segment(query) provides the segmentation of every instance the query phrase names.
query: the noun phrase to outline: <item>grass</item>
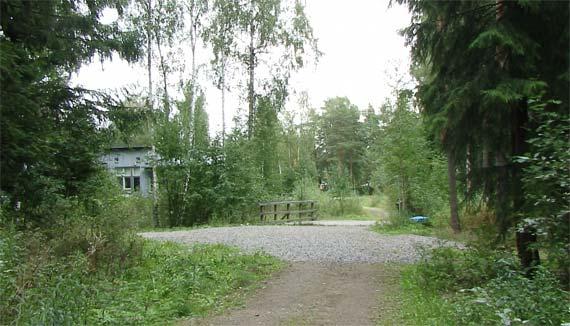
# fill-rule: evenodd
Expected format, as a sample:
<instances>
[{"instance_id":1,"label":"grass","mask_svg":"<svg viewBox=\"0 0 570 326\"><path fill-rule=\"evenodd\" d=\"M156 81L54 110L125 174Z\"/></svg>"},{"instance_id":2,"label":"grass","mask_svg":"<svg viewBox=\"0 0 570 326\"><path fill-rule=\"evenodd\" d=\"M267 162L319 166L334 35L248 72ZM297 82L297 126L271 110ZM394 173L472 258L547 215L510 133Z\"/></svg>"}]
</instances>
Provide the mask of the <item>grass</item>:
<instances>
[{"instance_id":1,"label":"grass","mask_svg":"<svg viewBox=\"0 0 570 326\"><path fill-rule=\"evenodd\" d=\"M437 232L432 226L430 226L418 223L413 223L409 222L396 225L392 224L378 224L373 226L372 229L374 231L383 234L394 235L411 234L425 236L435 236Z\"/></svg>"},{"instance_id":2,"label":"grass","mask_svg":"<svg viewBox=\"0 0 570 326\"><path fill-rule=\"evenodd\" d=\"M401 310L398 312L401 319L401 325L454 325L453 314L453 305L447 300L433 289L422 287L417 281L415 266L411 265L404 268L402 272L401 281L402 292L401 299Z\"/></svg>"},{"instance_id":3,"label":"grass","mask_svg":"<svg viewBox=\"0 0 570 326\"><path fill-rule=\"evenodd\" d=\"M318 220L353 220L368 221L372 220L374 221L378 221L378 219L372 216L365 214L348 214L339 216L324 214L323 214L318 217Z\"/></svg>"},{"instance_id":4,"label":"grass","mask_svg":"<svg viewBox=\"0 0 570 326\"><path fill-rule=\"evenodd\" d=\"M240 303L246 293L283 266L281 261L264 253L245 254L234 248L221 245L196 245L192 247L168 242L163 243L149 240L142 241L141 255L136 255L132 263L111 273L93 270L88 261L90 257L79 254L44 263L39 262L27 263L36 266L34 270L16 266L14 271L1 269L10 267L0 265L0 285L11 285L0 291L0 298L13 297L10 301L0 300L0 310L11 313L0 319L7 324L76 324L99 325L162 325L172 323L178 319L208 315ZM22 272L38 274L28 277L27 286L11 286L20 282ZM10 295L10 290L17 290L18 295ZM4 252L4 258L11 260Z\"/></svg>"},{"instance_id":5,"label":"grass","mask_svg":"<svg viewBox=\"0 0 570 326\"><path fill-rule=\"evenodd\" d=\"M378 195L374 195L360 196L360 202L363 207L369 207L380 208L386 210L388 209L389 203L389 198L384 194L376 194Z\"/></svg>"},{"instance_id":6,"label":"grass","mask_svg":"<svg viewBox=\"0 0 570 326\"><path fill-rule=\"evenodd\" d=\"M106 313L99 313L94 321L99 322L104 320L122 324L136 323L153 324L162 324L166 320L206 315L236 304L239 300L241 294L282 266L280 260L264 254L244 255L236 249L220 245L197 245L190 248L186 246L172 243L158 243L146 241L141 264L129 271L120 279L110 284L114 288L102 302L107 302Z\"/></svg>"}]
</instances>

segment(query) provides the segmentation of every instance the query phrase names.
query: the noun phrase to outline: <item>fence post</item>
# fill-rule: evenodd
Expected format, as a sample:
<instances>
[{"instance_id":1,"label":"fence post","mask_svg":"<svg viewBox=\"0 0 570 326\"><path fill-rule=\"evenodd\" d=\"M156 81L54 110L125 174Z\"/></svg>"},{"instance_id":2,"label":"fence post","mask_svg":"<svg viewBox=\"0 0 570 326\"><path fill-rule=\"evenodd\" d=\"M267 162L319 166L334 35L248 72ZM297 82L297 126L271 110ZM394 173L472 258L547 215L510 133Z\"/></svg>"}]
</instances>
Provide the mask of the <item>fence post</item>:
<instances>
[{"instance_id":1,"label":"fence post","mask_svg":"<svg viewBox=\"0 0 570 326\"><path fill-rule=\"evenodd\" d=\"M273 206L274 216L274 220L278 219L277 218L277 212L276 214L277 210L277 204L274 204Z\"/></svg>"},{"instance_id":2,"label":"fence post","mask_svg":"<svg viewBox=\"0 0 570 326\"><path fill-rule=\"evenodd\" d=\"M264 219L264 205L262 204L260 204L260 221L263 221Z\"/></svg>"},{"instance_id":3,"label":"fence post","mask_svg":"<svg viewBox=\"0 0 570 326\"><path fill-rule=\"evenodd\" d=\"M290 203L287 203L286 208L286 219L289 220L290 216Z\"/></svg>"},{"instance_id":4,"label":"fence post","mask_svg":"<svg viewBox=\"0 0 570 326\"><path fill-rule=\"evenodd\" d=\"M311 212L310 210L310 217L312 221L314 218L314 203L315 202L311 201L310 208Z\"/></svg>"}]
</instances>

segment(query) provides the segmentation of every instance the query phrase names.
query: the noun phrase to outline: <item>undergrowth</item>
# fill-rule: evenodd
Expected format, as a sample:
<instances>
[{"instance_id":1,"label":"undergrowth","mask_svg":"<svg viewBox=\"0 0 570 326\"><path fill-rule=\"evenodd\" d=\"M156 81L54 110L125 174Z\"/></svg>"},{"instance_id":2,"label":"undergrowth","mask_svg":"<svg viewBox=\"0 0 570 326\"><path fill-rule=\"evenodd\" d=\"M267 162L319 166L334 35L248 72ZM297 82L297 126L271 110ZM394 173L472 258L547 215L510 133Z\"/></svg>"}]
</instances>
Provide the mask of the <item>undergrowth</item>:
<instances>
[{"instance_id":1,"label":"undergrowth","mask_svg":"<svg viewBox=\"0 0 570 326\"><path fill-rule=\"evenodd\" d=\"M408 267L402 274L403 297L402 308L402 316L408 325L560 325L570 321L570 311L568 305L570 294L562 290L558 279L546 267L540 266L536 268L531 279L522 273L517 260L511 252L486 249L482 247L470 247L464 250L449 248L440 248L425 252L419 264Z\"/></svg>"},{"instance_id":2,"label":"undergrowth","mask_svg":"<svg viewBox=\"0 0 570 326\"><path fill-rule=\"evenodd\" d=\"M191 247L177 244L138 240L141 252L129 265L111 272L102 268L94 269L89 256L78 251L64 258L53 255L49 247L44 251L24 238L30 234L2 230L0 240L0 324L34 325L93 324L160 324L182 317L201 316L233 304L238 298L234 293L244 293L241 289L246 289L279 268L281 264L278 260L264 254L245 255L235 249L219 245L202 245Z\"/></svg>"},{"instance_id":3,"label":"undergrowth","mask_svg":"<svg viewBox=\"0 0 570 326\"><path fill-rule=\"evenodd\" d=\"M234 304L239 299L238 294L243 294L245 290L277 270L282 264L276 259L264 254L244 255L236 249L220 245L198 245L191 248L173 243L158 243L147 241L141 263L125 273L118 279L104 285L116 288L100 298L100 301L110 303L105 310L95 310L96 314L92 316L93 322L110 321L115 324L133 323L158 324L168 320L179 318L202 316Z\"/></svg>"},{"instance_id":4,"label":"undergrowth","mask_svg":"<svg viewBox=\"0 0 570 326\"><path fill-rule=\"evenodd\" d=\"M235 295L280 267L280 261L262 254L244 255L236 249L220 246L196 246L192 248L176 244L145 241L134 232L137 228L148 227L150 220L149 200L134 196L124 196L109 176L102 174L88 182L89 190L80 196L65 198L54 196L54 200L38 208L41 219L31 220L20 211L0 208L0 325L96 325L163 324L177 318L203 315L232 303L236 299Z\"/></svg>"}]
</instances>

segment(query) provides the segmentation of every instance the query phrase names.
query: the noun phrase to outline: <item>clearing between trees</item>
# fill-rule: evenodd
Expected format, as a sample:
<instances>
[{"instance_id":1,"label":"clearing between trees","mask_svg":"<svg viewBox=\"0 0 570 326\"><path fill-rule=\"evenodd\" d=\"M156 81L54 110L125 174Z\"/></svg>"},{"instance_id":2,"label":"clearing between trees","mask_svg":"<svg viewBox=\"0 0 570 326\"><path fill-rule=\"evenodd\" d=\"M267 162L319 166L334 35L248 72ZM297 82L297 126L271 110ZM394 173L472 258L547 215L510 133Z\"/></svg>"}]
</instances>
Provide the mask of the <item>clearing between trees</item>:
<instances>
[{"instance_id":1,"label":"clearing between trees","mask_svg":"<svg viewBox=\"0 0 570 326\"><path fill-rule=\"evenodd\" d=\"M231 310L219 316L182 321L183 325L375 325L379 319L391 318L390 311L398 303L395 299L399 292L399 264L412 263L418 260L418 247L436 247L444 243L434 238L411 235L388 236L376 233L363 226L353 226L339 222L340 226L247 226L212 228L184 231L143 233L146 238L190 244L197 243L220 243L238 247L247 252L263 251L289 262L288 266L272 279L268 281L246 301L244 307Z\"/></svg>"}]
</instances>

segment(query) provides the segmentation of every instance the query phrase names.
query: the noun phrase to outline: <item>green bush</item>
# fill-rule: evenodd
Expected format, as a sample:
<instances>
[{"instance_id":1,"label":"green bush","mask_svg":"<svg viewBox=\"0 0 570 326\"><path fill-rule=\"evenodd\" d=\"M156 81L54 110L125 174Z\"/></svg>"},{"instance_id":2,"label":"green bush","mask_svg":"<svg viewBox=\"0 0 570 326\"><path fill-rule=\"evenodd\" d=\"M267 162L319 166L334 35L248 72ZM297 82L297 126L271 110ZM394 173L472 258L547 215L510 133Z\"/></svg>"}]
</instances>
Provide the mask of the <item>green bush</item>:
<instances>
[{"instance_id":1,"label":"green bush","mask_svg":"<svg viewBox=\"0 0 570 326\"><path fill-rule=\"evenodd\" d=\"M142 241L133 231L141 219L140 212L139 198L125 197L108 174L103 172L84 182L83 192L77 196L66 198L60 197L56 203L48 203L52 210L37 224L16 225L11 222L16 219L5 218L0 226L0 284L2 288L0 292L0 324L69 324L84 323L85 312L88 308L92 281L100 277L107 277L111 278L137 262L141 254Z\"/></svg>"},{"instance_id":2,"label":"green bush","mask_svg":"<svg viewBox=\"0 0 570 326\"><path fill-rule=\"evenodd\" d=\"M465 250L449 247L443 247L424 252L421 260L416 269L419 282L424 286L443 291L454 291L466 288L474 287L484 283L497 276L500 271L506 269L513 269L517 267L517 261L510 253L495 251L482 247L471 247Z\"/></svg>"},{"instance_id":3,"label":"green bush","mask_svg":"<svg viewBox=\"0 0 570 326\"><path fill-rule=\"evenodd\" d=\"M556 277L544 267L538 267L534 272L532 280L519 272L507 269L498 277L493 279L482 287L477 287L463 291L463 295L458 298L455 305L455 314L458 324L465 325L559 325L570 320L570 310L568 304L570 300L570 294L560 289L560 285Z\"/></svg>"},{"instance_id":4,"label":"green bush","mask_svg":"<svg viewBox=\"0 0 570 326\"><path fill-rule=\"evenodd\" d=\"M534 272L533 277L529 278L523 274L516 258L511 252L487 249L482 245L461 250L452 248L440 248L424 252L422 260L403 274L403 282L405 303L403 312L404 318L413 323L436 325L559 325L570 320L570 312L568 305L570 294L562 290L556 276L545 267L539 266Z\"/></svg>"},{"instance_id":5,"label":"green bush","mask_svg":"<svg viewBox=\"0 0 570 326\"><path fill-rule=\"evenodd\" d=\"M47 243L47 237L38 231L20 232L12 228L0 229L0 324L44 325L49 324L73 324L82 323L84 313L88 306L88 300L91 290L89 279L89 264L86 256L78 252L66 257L55 256L53 250Z\"/></svg>"},{"instance_id":6,"label":"green bush","mask_svg":"<svg viewBox=\"0 0 570 326\"><path fill-rule=\"evenodd\" d=\"M369 207L373 207L386 209L387 203L387 196L383 194L373 194L375 195L360 196L361 204L362 206Z\"/></svg>"},{"instance_id":7,"label":"green bush","mask_svg":"<svg viewBox=\"0 0 570 326\"><path fill-rule=\"evenodd\" d=\"M239 289L243 289L264 278L281 266L278 260L267 255L258 253L251 255L244 255L235 249L219 245L198 245L191 248L180 244L146 241L141 264L128 270L118 279L106 284L109 289L98 298L100 309L92 310L91 322L95 324L103 323L124 324L142 323L146 324L161 323L167 320L183 317L202 316L213 310L221 309L228 305L236 298L231 296Z\"/></svg>"},{"instance_id":8,"label":"green bush","mask_svg":"<svg viewBox=\"0 0 570 326\"><path fill-rule=\"evenodd\" d=\"M231 295L266 277L282 265L277 259L263 254L244 255L238 250L219 245L199 245L191 248L184 245L146 241L135 259L127 267L113 269L113 273L108 273L108 268L94 267L90 254L77 251L64 257L55 255L53 248L46 244L46 236L36 232L22 232L0 228L0 324L43 325L155 324L182 317L203 315L231 304L237 297ZM143 243L141 239L134 239L139 243ZM101 259L111 259L106 256Z\"/></svg>"}]
</instances>

